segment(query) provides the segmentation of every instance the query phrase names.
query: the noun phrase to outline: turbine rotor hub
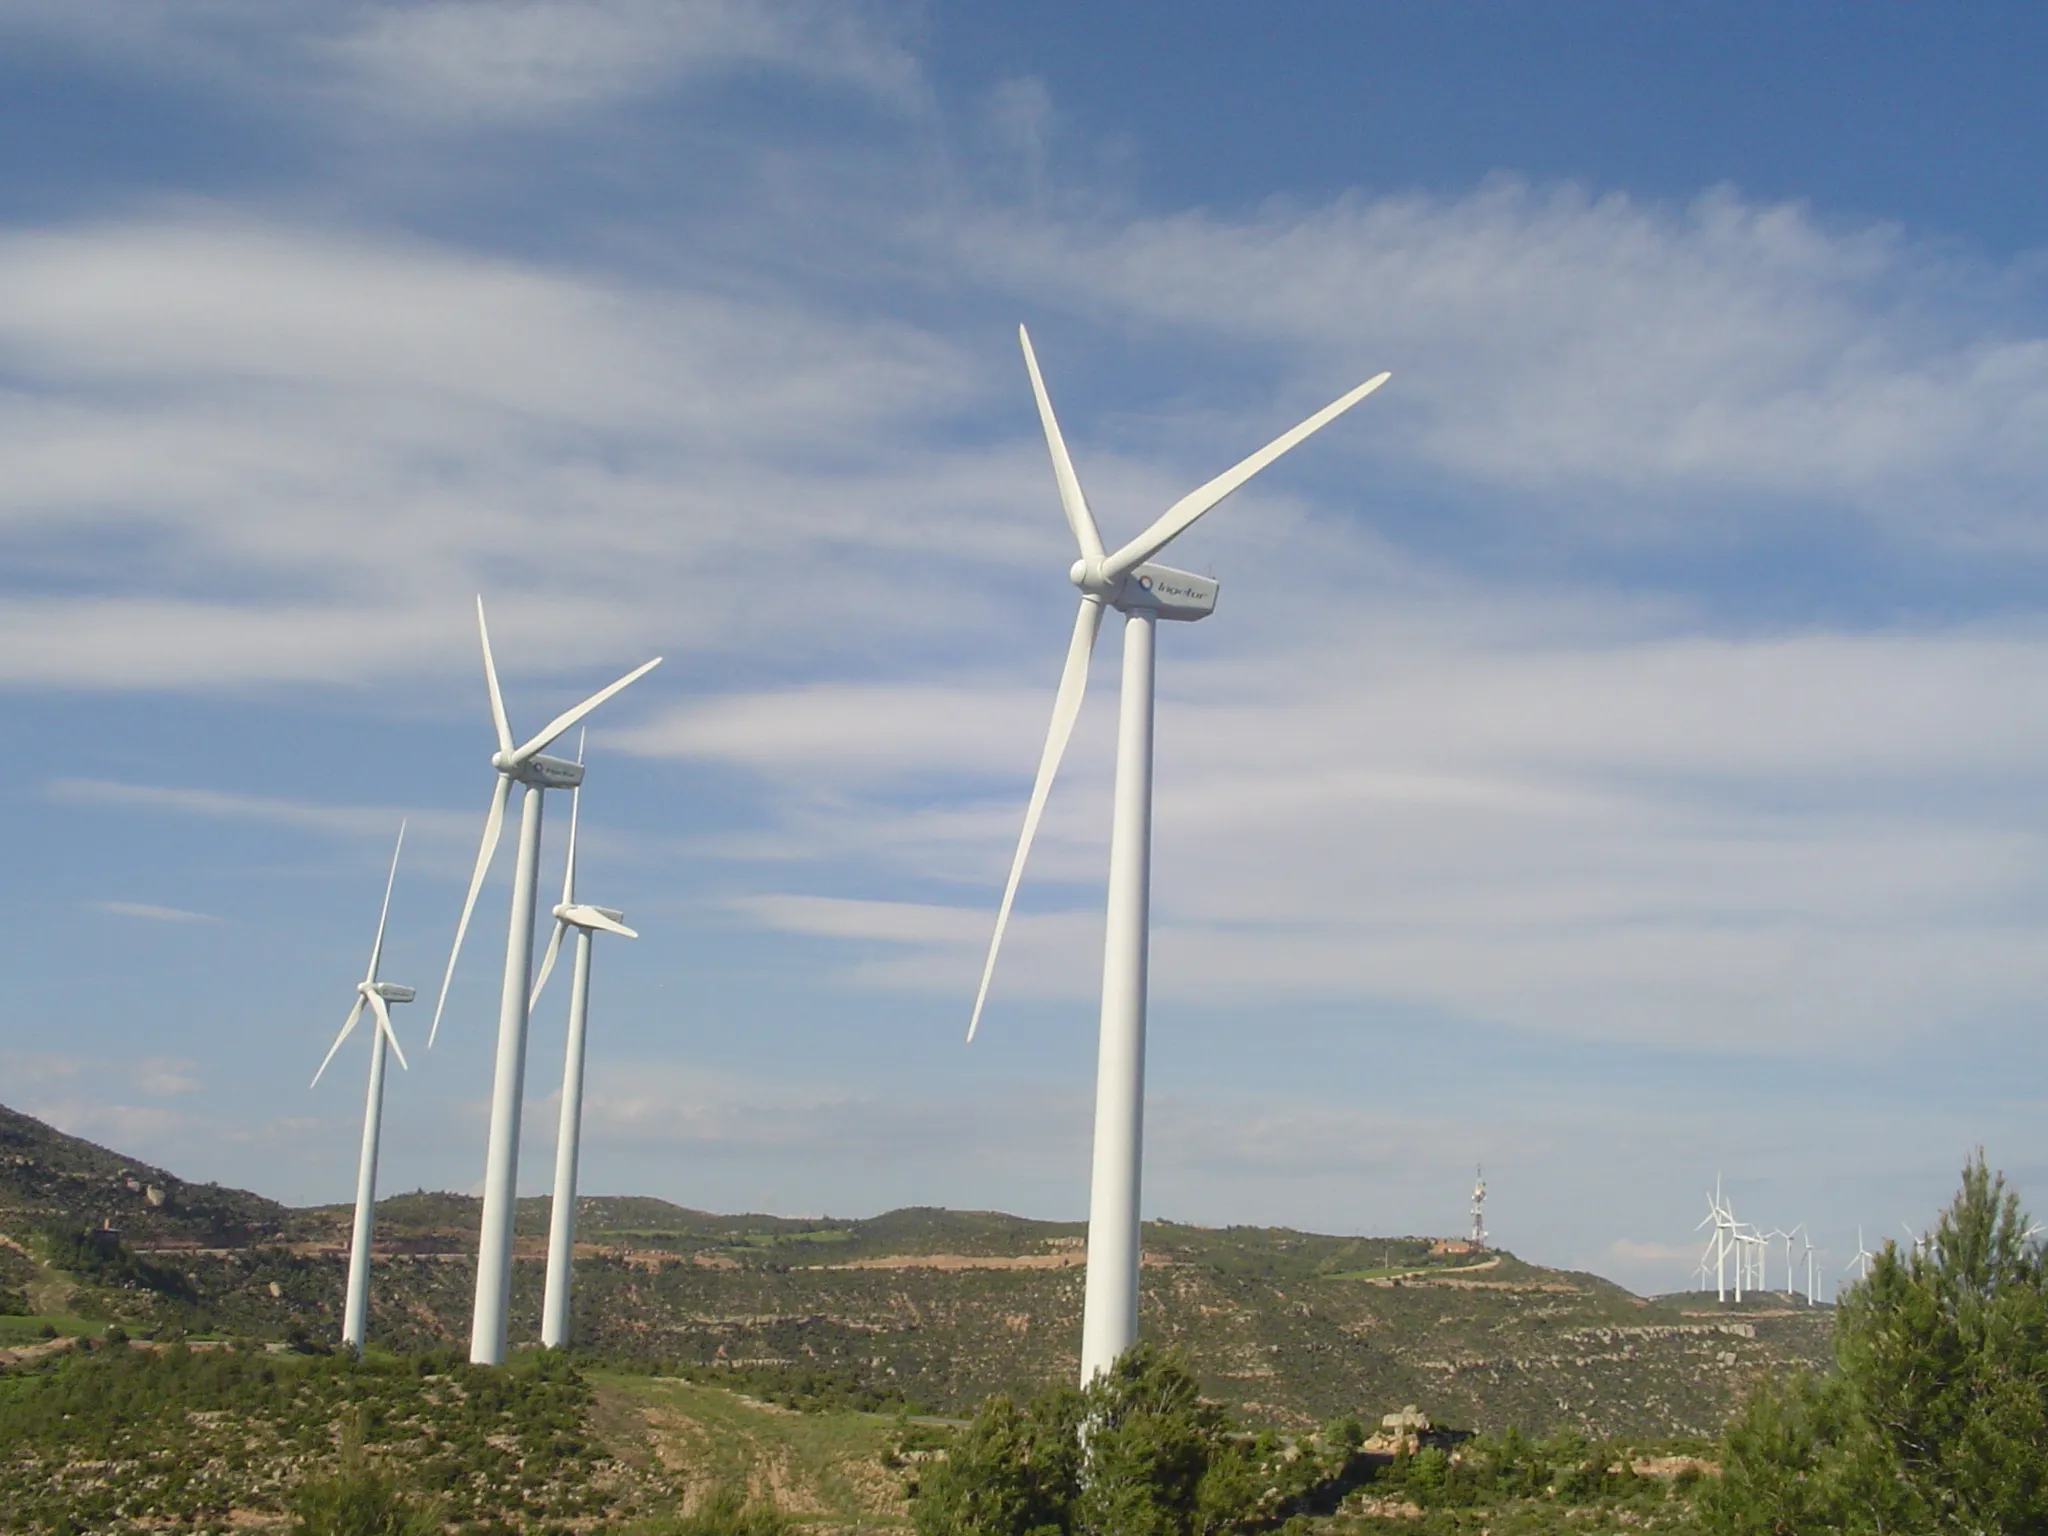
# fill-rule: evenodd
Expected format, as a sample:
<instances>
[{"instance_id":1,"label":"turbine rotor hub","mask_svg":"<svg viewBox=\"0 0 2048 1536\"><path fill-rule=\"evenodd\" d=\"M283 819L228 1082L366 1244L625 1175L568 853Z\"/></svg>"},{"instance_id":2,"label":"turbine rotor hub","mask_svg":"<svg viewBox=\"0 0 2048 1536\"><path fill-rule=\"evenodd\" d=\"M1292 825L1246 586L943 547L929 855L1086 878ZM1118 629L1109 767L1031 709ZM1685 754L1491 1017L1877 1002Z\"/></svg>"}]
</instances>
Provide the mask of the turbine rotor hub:
<instances>
[{"instance_id":1,"label":"turbine rotor hub","mask_svg":"<svg viewBox=\"0 0 2048 1536\"><path fill-rule=\"evenodd\" d=\"M1069 570L1069 580L1086 595L1100 599L1106 602L1113 601L1124 585L1123 579L1109 580L1098 566L1084 557L1076 560Z\"/></svg>"}]
</instances>

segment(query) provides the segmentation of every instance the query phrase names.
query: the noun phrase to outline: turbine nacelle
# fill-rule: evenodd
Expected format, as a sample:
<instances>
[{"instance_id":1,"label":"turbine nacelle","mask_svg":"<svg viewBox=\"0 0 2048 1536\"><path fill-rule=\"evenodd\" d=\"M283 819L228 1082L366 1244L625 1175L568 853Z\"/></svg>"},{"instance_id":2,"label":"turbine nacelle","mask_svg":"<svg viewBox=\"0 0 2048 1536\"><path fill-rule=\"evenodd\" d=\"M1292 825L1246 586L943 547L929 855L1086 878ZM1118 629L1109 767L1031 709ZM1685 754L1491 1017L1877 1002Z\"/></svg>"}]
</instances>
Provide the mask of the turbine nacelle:
<instances>
[{"instance_id":1,"label":"turbine nacelle","mask_svg":"<svg viewBox=\"0 0 2048 1536\"><path fill-rule=\"evenodd\" d=\"M1122 612L1151 611L1161 620L1196 621L1214 612L1219 589L1219 583L1211 578L1147 562L1136 568L1124 581L1114 604Z\"/></svg>"},{"instance_id":2,"label":"turbine nacelle","mask_svg":"<svg viewBox=\"0 0 2048 1536\"><path fill-rule=\"evenodd\" d=\"M1215 610L1219 584L1212 578L1145 561L1122 575L1109 575L1100 563L1084 557L1075 561L1068 576L1087 598L1125 612L1148 611L1163 620L1193 621L1207 616Z\"/></svg>"},{"instance_id":3,"label":"turbine nacelle","mask_svg":"<svg viewBox=\"0 0 2048 1536\"><path fill-rule=\"evenodd\" d=\"M566 902L554 906L552 913L558 923L586 930L602 930L630 938L638 938L637 932L623 925L623 911L584 903ZM543 972L542 983L547 978Z\"/></svg>"},{"instance_id":4,"label":"turbine nacelle","mask_svg":"<svg viewBox=\"0 0 2048 1536\"><path fill-rule=\"evenodd\" d=\"M522 760L515 758L508 760L506 753L493 753L492 764L501 773L529 787L541 789L575 789L582 783L585 771L581 763L537 753Z\"/></svg>"},{"instance_id":5,"label":"turbine nacelle","mask_svg":"<svg viewBox=\"0 0 2048 1536\"><path fill-rule=\"evenodd\" d=\"M374 994L388 1004L409 1003L416 999L416 990L410 986L379 981L360 983L358 989L365 997Z\"/></svg>"}]
</instances>

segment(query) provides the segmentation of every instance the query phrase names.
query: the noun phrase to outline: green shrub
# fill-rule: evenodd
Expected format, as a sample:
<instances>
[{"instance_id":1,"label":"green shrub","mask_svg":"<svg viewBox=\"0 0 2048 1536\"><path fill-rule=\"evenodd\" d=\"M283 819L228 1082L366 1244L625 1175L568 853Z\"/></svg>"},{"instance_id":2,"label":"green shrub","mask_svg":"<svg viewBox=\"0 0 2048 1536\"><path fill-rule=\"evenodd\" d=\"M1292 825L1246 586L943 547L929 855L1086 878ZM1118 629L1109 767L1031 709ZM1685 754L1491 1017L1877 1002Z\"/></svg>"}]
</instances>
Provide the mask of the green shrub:
<instances>
[{"instance_id":1,"label":"green shrub","mask_svg":"<svg viewBox=\"0 0 2048 1536\"><path fill-rule=\"evenodd\" d=\"M360 1409L342 1432L339 1470L333 1476L309 1479L300 1484L289 1501L294 1520L291 1536L433 1536L443 1528L442 1510L408 1495L392 1478L370 1465L364 1446L365 1420Z\"/></svg>"},{"instance_id":2,"label":"green shrub","mask_svg":"<svg viewBox=\"0 0 2048 1536\"><path fill-rule=\"evenodd\" d=\"M946 1460L924 1474L912 1500L912 1521L920 1536L1199 1536L1236 1530L1251 1516L1264 1479L1253 1475L1258 1443L1235 1440L1223 1411L1201 1399L1195 1379L1183 1363L1140 1343L1083 1391L1051 1388L1021 1406L1008 1397L991 1398L951 1446Z\"/></svg>"}]
</instances>

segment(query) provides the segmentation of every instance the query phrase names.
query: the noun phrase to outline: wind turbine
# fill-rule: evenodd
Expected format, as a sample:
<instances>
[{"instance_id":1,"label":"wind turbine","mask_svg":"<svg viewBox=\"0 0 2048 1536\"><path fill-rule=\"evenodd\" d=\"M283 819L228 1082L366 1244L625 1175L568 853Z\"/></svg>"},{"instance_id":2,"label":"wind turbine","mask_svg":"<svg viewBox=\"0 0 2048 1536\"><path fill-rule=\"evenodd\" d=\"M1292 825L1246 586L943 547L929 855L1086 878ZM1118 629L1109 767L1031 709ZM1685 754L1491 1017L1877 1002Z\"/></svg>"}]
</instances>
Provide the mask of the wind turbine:
<instances>
[{"instance_id":1,"label":"wind turbine","mask_svg":"<svg viewBox=\"0 0 2048 1536\"><path fill-rule=\"evenodd\" d=\"M592 934L597 929L635 939L638 933L622 924L622 911L577 903L575 898L576 842L580 789L573 791L562 899L553 909L555 924L531 998L536 1002L550 975L565 931L573 927L577 934L559 1121L542 1327L542 1344L553 1349L569 1342L573 1242ZM578 763L583 757L579 740Z\"/></svg>"},{"instance_id":2,"label":"wind turbine","mask_svg":"<svg viewBox=\"0 0 2048 1536\"><path fill-rule=\"evenodd\" d=\"M1709 1195L1709 1213L1696 1225L1695 1232L1712 1224L1708 1247L1703 1253L1701 1264L1703 1270L1710 1252L1712 1256L1715 1273L1717 1302L1726 1302L1726 1272L1727 1240L1724 1229L1723 1210L1719 1197L1717 1180L1717 1190Z\"/></svg>"},{"instance_id":3,"label":"wind turbine","mask_svg":"<svg viewBox=\"0 0 2048 1536\"><path fill-rule=\"evenodd\" d=\"M1696 1227L1696 1231L1712 1223L1713 1231L1709 1246L1714 1256L1716 1275L1717 1302L1727 1301L1726 1262L1731 1253L1736 1261L1736 1301L1741 1299L1743 1251L1739 1225L1734 1219L1731 1208L1723 1198L1720 1179L1717 1174L1716 1187L1708 1195L1709 1213Z\"/></svg>"},{"instance_id":4,"label":"wind turbine","mask_svg":"<svg viewBox=\"0 0 2048 1536\"><path fill-rule=\"evenodd\" d=\"M532 937L544 791L581 786L583 765L544 755L544 749L601 704L660 663L657 656L555 718L527 743L515 746L498 683L481 596L477 612L491 712L498 744L490 762L497 775L478 856L458 925L428 1041L431 1049L473 909L499 840L506 806L514 782L524 787L501 996L471 1343L471 1363L500 1364L504 1356L531 977Z\"/></svg>"},{"instance_id":5,"label":"wind turbine","mask_svg":"<svg viewBox=\"0 0 2048 1536\"><path fill-rule=\"evenodd\" d=\"M1851 1267L1860 1266L1859 1280L1867 1279L1871 1260L1875 1257L1867 1248L1864 1240L1863 1229L1859 1224L1858 1231L1858 1249L1856 1253L1844 1268L1845 1275Z\"/></svg>"},{"instance_id":6,"label":"wind turbine","mask_svg":"<svg viewBox=\"0 0 2048 1536\"><path fill-rule=\"evenodd\" d=\"M1080 591L1079 606L1024 822L997 916L967 1035L971 1042L987 999L1007 921L1042 811L1083 700L1093 645L1108 607L1124 615L1124 640L1108 886L1081 1369L1084 1386L1136 1340L1140 1241L1139 1212L1148 959L1155 634L1157 620L1196 621L1214 611L1219 585L1208 578L1150 563L1174 538L1269 464L1372 393L1390 376L1381 372L1174 504L1135 539L1107 553L1058 426L1028 335L1020 325L1019 335L1063 509L1081 556L1067 574Z\"/></svg>"},{"instance_id":7,"label":"wind turbine","mask_svg":"<svg viewBox=\"0 0 2048 1536\"><path fill-rule=\"evenodd\" d=\"M367 1006L376 1020L371 1039L370 1067L360 1156L342 1335L344 1346L360 1351L366 1339L368 1287L387 1044L403 1069L407 1065L393 1030L388 1004L411 1002L417 995L412 987L380 981L379 972L391 894L406 827L402 820L389 871L375 938L364 977L356 986L356 998L311 1084L316 1086Z\"/></svg>"}]
</instances>

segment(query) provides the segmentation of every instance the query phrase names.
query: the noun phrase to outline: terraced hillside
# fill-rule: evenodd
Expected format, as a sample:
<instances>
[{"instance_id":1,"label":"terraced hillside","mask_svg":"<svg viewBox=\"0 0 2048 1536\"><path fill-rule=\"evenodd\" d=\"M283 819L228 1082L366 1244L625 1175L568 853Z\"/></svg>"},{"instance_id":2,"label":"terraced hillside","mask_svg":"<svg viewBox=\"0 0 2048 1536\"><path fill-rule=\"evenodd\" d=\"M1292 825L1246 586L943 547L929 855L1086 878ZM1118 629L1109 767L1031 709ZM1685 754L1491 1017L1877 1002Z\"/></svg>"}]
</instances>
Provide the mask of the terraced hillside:
<instances>
[{"instance_id":1,"label":"terraced hillside","mask_svg":"<svg viewBox=\"0 0 2048 1536\"><path fill-rule=\"evenodd\" d=\"M1830 1314L1773 1301L1725 1309L1700 1296L1643 1300L1597 1277L1538 1268L1501 1252L1458 1254L1419 1238L1361 1240L1263 1228L1206 1229L1155 1222L1145 1229L1144 1327L1150 1337L1182 1346L1214 1395L1251 1419L1292 1426L1417 1403L1439 1421L1479 1429L1581 1429L1598 1436L1712 1433L1759 1374L1827 1358ZM1023 1390L1076 1370L1084 1230L992 1213L907 1209L860 1221L711 1215L644 1198L593 1197L581 1203L575 1334L585 1351L622 1365L724 1369L761 1379L807 1373L866 1396L957 1413L996 1389ZM0 1176L0 1231L16 1243L8 1257L49 1306L122 1314L130 1324L331 1339L339 1328L346 1209L289 1210L251 1195L149 1181L168 1177L9 1113ZM466 1339L477 1202L452 1195L406 1195L381 1204L372 1334L401 1348ZM104 1207L126 1221L113 1285L52 1263L42 1231L63 1208L66 1176L91 1197L72 1212L97 1222ZM537 1334L545 1200L521 1203L513 1317L515 1339ZM126 1188L129 1179L170 1192L158 1205Z\"/></svg>"}]
</instances>

